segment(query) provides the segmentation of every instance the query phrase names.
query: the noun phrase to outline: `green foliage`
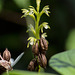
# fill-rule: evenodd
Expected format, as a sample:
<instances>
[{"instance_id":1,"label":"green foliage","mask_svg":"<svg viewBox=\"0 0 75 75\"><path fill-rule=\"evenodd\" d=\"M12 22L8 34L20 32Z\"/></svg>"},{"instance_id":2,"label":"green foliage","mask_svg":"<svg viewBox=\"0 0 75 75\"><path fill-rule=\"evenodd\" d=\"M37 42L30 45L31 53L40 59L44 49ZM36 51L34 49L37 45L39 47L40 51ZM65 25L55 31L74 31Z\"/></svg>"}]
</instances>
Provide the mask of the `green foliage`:
<instances>
[{"instance_id":1,"label":"green foliage","mask_svg":"<svg viewBox=\"0 0 75 75\"><path fill-rule=\"evenodd\" d=\"M30 0L12 0L21 8L27 8L30 3Z\"/></svg>"},{"instance_id":2,"label":"green foliage","mask_svg":"<svg viewBox=\"0 0 75 75\"><path fill-rule=\"evenodd\" d=\"M0 0L0 13L3 7L3 2L4 1Z\"/></svg>"},{"instance_id":3,"label":"green foliage","mask_svg":"<svg viewBox=\"0 0 75 75\"><path fill-rule=\"evenodd\" d=\"M46 73L42 73L32 72L26 71L16 70L12 70L14 71L10 71L9 74L10 75L54 75L56 74ZM7 75L7 73L3 73L5 74L1 74L3 75Z\"/></svg>"},{"instance_id":4,"label":"green foliage","mask_svg":"<svg viewBox=\"0 0 75 75\"><path fill-rule=\"evenodd\" d=\"M17 34L7 34L9 35L4 35L0 36L0 48L6 47L14 49L21 48L22 41L21 43L20 38L21 37ZM11 42L12 42L12 43L11 44ZM15 43L14 44L14 42L15 42Z\"/></svg>"},{"instance_id":5,"label":"green foliage","mask_svg":"<svg viewBox=\"0 0 75 75\"><path fill-rule=\"evenodd\" d=\"M70 31L68 38L66 42L66 49L68 50L75 49L75 29L74 29Z\"/></svg>"},{"instance_id":6,"label":"green foliage","mask_svg":"<svg viewBox=\"0 0 75 75\"><path fill-rule=\"evenodd\" d=\"M59 53L51 57L51 59L49 61L49 66L50 66L55 70L61 74L64 75L75 75L75 50L71 50L67 51L64 52L60 53Z\"/></svg>"}]
</instances>

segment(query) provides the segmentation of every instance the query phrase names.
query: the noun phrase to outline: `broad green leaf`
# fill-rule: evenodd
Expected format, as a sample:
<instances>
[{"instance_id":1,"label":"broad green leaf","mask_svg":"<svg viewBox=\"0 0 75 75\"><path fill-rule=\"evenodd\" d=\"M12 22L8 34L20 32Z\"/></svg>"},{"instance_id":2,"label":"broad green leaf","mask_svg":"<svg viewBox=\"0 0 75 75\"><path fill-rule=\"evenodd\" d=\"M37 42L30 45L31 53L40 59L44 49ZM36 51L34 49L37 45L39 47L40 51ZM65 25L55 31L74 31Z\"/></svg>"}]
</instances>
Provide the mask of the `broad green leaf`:
<instances>
[{"instance_id":1,"label":"broad green leaf","mask_svg":"<svg viewBox=\"0 0 75 75\"><path fill-rule=\"evenodd\" d=\"M51 59L49 61L49 66L50 66L55 70L61 74L64 75L75 75L75 50L70 50L60 53L57 54L51 57Z\"/></svg>"},{"instance_id":2,"label":"broad green leaf","mask_svg":"<svg viewBox=\"0 0 75 75\"><path fill-rule=\"evenodd\" d=\"M10 71L9 74L10 75L54 75L56 74L46 73L40 73L27 71L18 70L12 70L14 71ZM3 75L7 75L7 73L3 73L5 74L1 74Z\"/></svg>"},{"instance_id":3,"label":"broad green leaf","mask_svg":"<svg viewBox=\"0 0 75 75\"><path fill-rule=\"evenodd\" d=\"M68 37L66 41L66 49L68 50L75 49L75 29L71 30Z\"/></svg>"},{"instance_id":4,"label":"broad green leaf","mask_svg":"<svg viewBox=\"0 0 75 75\"><path fill-rule=\"evenodd\" d=\"M28 8L28 7L30 4L30 0L12 0L21 8Z\"/></svg>"}]
</instances>

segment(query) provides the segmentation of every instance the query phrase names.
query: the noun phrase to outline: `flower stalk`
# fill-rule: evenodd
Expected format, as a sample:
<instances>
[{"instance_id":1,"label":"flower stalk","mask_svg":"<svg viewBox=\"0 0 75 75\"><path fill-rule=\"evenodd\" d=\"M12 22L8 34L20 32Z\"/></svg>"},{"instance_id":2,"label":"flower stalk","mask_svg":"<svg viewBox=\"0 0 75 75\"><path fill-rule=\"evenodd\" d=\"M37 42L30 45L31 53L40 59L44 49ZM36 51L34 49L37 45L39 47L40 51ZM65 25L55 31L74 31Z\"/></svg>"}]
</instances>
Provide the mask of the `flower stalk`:
<instances>
[{"instance_id":1,"label":"flower stalk","mask_svg":"<svg viewBox=\"0 0 75 75\"><path fill-rule=\"evenodd\" d=\"M37 24L35 26L36 34L36 38L39 39L40 39L39 31L38 28L40 19L39 15L39 11L37 14L37 20L35 24Z\"/></svg>"},{"instance_id":2,"label":"flower stalk","mask_svg":"<svg viewBox=\"0 0 75 75\"><path fill-rule=\"evenodd\" d=\"M42 11L40 11L40 6L41 0L36 0L36 6L37 4L36 9L32 6L29 6L29 9L22 9L22 13L24 13L24 15L22 17L30 16L31 17L34 19L35 24L34 27L31 23L28 27L30 28L26 31L29 32L29 31L33 33L34 37L32 36L31 36L27 39L28 43L27 47L28 49L29 45L32 45L32 51L34 55L34 59L32 60L31 61L28 67L28 68L30 71L34 71L35 70L40 71L40 66L44 68L46 68L47 62L46 55L45 57L46 53L47 49L48 51L48 41L44 38L47 37L46 32L44 34L43 28L48 29L50 29L50 27L47 22L43 22L42 24L39 23L40 21L41 16L44 14L47 14L45 15L49 16L50 11L47 10L49 10L49 6L47 5L43 7ZM40 33L42 33L41 35L40 37ZM32 68L33 66L33 70Z\"/></svg>"}]
</instances>

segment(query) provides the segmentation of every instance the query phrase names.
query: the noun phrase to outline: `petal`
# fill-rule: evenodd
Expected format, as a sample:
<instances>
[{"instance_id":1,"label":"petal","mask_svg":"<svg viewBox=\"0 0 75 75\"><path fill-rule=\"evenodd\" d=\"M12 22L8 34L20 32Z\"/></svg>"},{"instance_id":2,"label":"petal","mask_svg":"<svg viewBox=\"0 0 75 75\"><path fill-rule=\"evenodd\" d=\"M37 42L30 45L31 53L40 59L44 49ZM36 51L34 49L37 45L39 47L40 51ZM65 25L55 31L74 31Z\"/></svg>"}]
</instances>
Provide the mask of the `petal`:
<instances>
[{"instance_id":1,"label":"petal","mask_svg":"<svg viewBox=\"0 0 75 75\"><path fill-rule=\"evenodd\" d=\"M48 25L44 25L44 28L47 29L49 28L50 30L50 26Z\"/></svg>"},{"instance_id":2,"label":"petal","mask_svg":"<svg viewBox=\"0 0 75 75\"><path fill-rule=\"evenodd\" d=\"M44 33L41 35L43 38L47 37L47 35L48 34Z\"/></svg>"},{"instance_id":3,"label":"petal","mask_svg":"<svg viewBox=\"0 0 75 75\"><path fill-rule=\"evenodd\" d=\"M30 45L33 45L35 43L32 41L31 40Z\"/></svg>"}]
</instances>

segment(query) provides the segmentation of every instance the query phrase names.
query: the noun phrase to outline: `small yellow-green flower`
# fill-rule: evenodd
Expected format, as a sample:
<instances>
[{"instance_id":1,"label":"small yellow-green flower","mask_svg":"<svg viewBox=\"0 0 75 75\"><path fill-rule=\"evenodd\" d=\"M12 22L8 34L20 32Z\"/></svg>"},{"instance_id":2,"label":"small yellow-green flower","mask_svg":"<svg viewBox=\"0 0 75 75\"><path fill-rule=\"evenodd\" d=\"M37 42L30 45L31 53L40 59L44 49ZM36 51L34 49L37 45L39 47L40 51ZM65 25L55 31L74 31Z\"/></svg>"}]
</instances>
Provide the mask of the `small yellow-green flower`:
<instances>
[{"instance_id":1,"label":"small yellow-green flower","mask_svg":"<svg viewBox=\"0 0 75 75\"><path fill-rule=\"evenodd\" d=\"M33 37L30 37L26 40L29 41L27 47L28 49L30 43L30 45L35 45L35 44L37 40L37 39Z\"/></svg>"},{"instance_id":2,"label":"small yellow-green flower","mask_svg":"<svg viewBox=\"0 0 75 75\"><path fill-rule=\"evenodd\" d=\"M28 27L28 30L25 32L29 32L29 31L33 33L35 37L36 33L36 32L33 25L31 23Z\"/></svg>"},{"instance_id":3,"label":"small yellow-green flower","mask_svg":"<svg viewBox=\"0 0 75 75\"><path fill-rule=\"evenodd\" d=\"M49 10L49 5L46 5L42 10L40 13L40 17L44 12L48 17L50 12L51 11L47 11Z\"/></svg>"},{"instance_id":4,"label":"small yellow-green flower","mask_svg":"<svg viewBox=\"0 0 75 75\"><path fill-rule=\"evenodd\" d=\"M21 17L25 17L29 14L29 10L25 9L20 9L23 11L21 12L25 14Z\"/></svg>"},{"instance_id":5,"label":"small yellow-green flower","mask_svg":"<svg viewBox=\"0 0 75 75\"><path fill-rule=\"evenodd\" d=\"M46 35L48 34L44 33L40 36L44 38L48 36Z\"/></svg>"},{"instance_id":6,"label":"small yellow-green flower","mask_svg":"<svg viewBox=\"0 0 75 75\"><path fill-rule=\"evenodd\" d=\"M50 29L50 27L47 22L43 22L39 27L39 29L41 29L42 34L43 32L43 28L48 29Z\"/></svg>"}]
</instances>

